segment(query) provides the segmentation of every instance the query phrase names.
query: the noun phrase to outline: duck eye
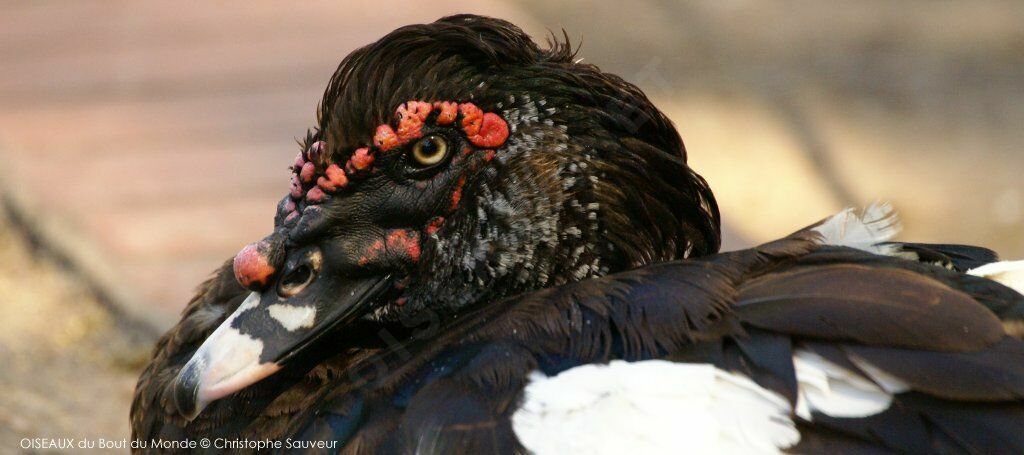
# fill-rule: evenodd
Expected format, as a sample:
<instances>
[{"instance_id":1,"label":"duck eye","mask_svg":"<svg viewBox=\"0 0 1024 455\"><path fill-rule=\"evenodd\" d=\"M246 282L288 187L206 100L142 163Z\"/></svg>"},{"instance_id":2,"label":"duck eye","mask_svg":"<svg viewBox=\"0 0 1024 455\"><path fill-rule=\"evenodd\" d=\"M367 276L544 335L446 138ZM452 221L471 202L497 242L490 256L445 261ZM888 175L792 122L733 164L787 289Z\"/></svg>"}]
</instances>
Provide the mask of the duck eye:
<instances>
[{"instance_id":1,"label":"duck eye","mask_svg":"<svg viewBox=\"0 0 1024 455\"><path fill-rule=\"evenodd\" d=\"M448 149L447 141L443 137L436 135L431 135L421 139L415 143L412 149L412 157L416 165L423 167L431 166L441 162L446 157Z\"/></svg>"},{"instance_id":2,"label":"duck eye","mask_svg":"<svg viewBox=\"0 0 1024 455\"><path fill-rule=\"evenodd\" d=\"M302 291L309 284L313 281L314 275L313 270L307 265L300 265L287 273L279 282L277 292L282 297L290 297Z\"/></svg>"}]
</instances>

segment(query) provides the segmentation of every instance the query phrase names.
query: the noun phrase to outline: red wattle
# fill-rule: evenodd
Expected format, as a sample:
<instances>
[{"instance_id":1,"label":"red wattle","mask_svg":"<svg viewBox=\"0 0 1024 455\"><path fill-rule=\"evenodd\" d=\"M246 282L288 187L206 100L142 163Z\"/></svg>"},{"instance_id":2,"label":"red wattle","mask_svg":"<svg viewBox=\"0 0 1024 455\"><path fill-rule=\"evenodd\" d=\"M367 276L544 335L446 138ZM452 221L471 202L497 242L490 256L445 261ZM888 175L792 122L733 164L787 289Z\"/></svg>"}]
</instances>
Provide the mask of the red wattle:
<instances>
[{"instance_id":1,"label":"red wattle","mask_svg":"<svg viewBox=\"0 0 1024 455\"><path fill-rule=\"evenodd\" d=\"M261 252L257 242L246 245L235 257L233 263L234 273L237 281L244 287L249 289L260 288L264 287L267 283L268 278L274 274L275 268L270 264L270 260L265 254Z\"/></svg>"},{"instance_id":2,"label":"red wattle","mask_svg":"<svg viewBox=\"0 0 1024 455\"><path fill-rule=\"evenodd\" d=\"M501 117L496 114L488 112L483 115L481 125L477 134L468 136L468 139L475 145L479 147L494 148L501 146L507 139L509 135L508 125Z\"/></svg>"}]
</instances>

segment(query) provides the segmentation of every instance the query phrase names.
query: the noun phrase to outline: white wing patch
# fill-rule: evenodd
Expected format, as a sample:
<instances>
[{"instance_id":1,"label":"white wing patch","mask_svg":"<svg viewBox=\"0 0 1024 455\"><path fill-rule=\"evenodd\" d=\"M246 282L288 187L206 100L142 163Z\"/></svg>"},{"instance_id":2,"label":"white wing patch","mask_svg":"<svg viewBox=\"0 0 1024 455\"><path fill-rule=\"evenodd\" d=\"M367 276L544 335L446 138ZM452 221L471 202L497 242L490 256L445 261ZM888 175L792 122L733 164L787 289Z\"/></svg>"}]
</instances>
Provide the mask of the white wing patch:
<instances>
[{"instance_id":1,"label":"white wing patch","mask_svg":"<svg viewBox=\"0 0 1024 455\"><path fill-rule=\"evenodd\" d=\"M550 378L535 372L524 392L524 404L512 416L513 429L523 446L537 454L587 453L592 454L651 453L776 453L798 442L800 437L790 416L792 408L784 398L757 385L746 377L723 371L707 364L686 364L657 360L630 363L615 360L607 365L587 365L571 369Z\"/></svg>"},{"instance_id":2,"label":"white wing patch","mask_svg":"<svg viewBox=\"0 0 1024 455\"><path fill-rule=\"evenodd\" d=\"M279 304L272 304L267 307L270 316L281 324L287 331L293 331L302 328L311 328L314 324L316 312L316 308L312 305L302 306Z\"/></svg>"},{"instance_id":3,"label":"white wing patch","mask_svg":"<svg viewBox=\"0 0 1024 455\"><path fill-rule=\"evenodd\" d=\"M613 361L607 365L586 365L570 369L550 378L536 371L526 386L522 405L512 416L513 430L524 447L537 454L587 453L592 454L649 453L779 453L799 442L800 436L792 418L794 414L810 421L815 411L835 417L865 417L885 411L892 403L892 394L909 390L906 384L859 358L853 361L868 378L834 364L811 352L797 349L793 358L799 388L796 410L780 395L761 387L745 376L721 370L710 364L688 364L657 360L637 362Z\"/></svg>"},{"instance_id":4,"label":"white wing patch","mask_svg":"<svg viewBox=\"0 0 1024 455\"><path fill-rule=\"evenodd\" d=\"M1024 260L1019 261L1006 261L991 263L970 270L966 273L973 275L993 280L1013 289L1019 293L1024 294Z\"/></svg>"},{"instance_id":5,"label":"white wing patch","mask_svg":"<svg viewBox=\"0 0 1024 455\"><path fill-rule=\"evenodd\" d=\"M859 359L853 361L870 379L832 363L815 353L799 349L794 352L793 360L798 382L798 397L796 414L805 420L812 421L811 412L816 411L835 417L855 418L869 416L885 411L891 404L892 394L908 390L908 386L898 379Z\"/></svg>"},{"instance_id":6,"label":"white wing patch","mask_svg":"<svg viewBox=\"0 0 1024 455\"><path fill-rule=\"evenodd\" d=\"M812 229L824 237L824 243L830 245L851 247L879 255L892 255L896 253L897 248L890 245L879 245L879 243L890 241L899 233L902 228L897 216L891 205L887 203L876 203L867 207L861 215L857 214L853 208L848 208L825 220Z\"/></svg>"}]
</instances>

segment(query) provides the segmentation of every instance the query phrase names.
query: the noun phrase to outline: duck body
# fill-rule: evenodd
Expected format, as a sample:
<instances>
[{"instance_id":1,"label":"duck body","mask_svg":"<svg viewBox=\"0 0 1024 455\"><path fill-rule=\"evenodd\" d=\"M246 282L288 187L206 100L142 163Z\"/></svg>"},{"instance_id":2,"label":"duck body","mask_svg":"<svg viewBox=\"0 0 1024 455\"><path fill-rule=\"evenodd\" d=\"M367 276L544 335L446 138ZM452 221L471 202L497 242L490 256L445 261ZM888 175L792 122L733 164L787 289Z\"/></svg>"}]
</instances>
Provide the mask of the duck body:
<instances>
[{"instance_id":1,"label":"duck body","mask_svg":"<svg viewBox=\"0 0 1024 455\"><path fill-rule=\"evenodd\" d=\"M317 118L294 162L290 190L278 206L273 234L246 247L202 285L177 324L161 339L138 383L131 412L133 438L146 441L218 440L218 449L252 450L237 441L272 441L274 449L358 453L620 453L626 449L648 452L887 452L1016 453L1024 452L1024 298L1019 263L998 263L990 250L968 246L892 243L894 220L886 207L872 207L859 217L848 210L785 238L747 250L719 253L719 213L708 184L686 164L686 151L673 125L637 88L590 65L580 64L566 42L543 51L511 23L463 14L397 30L346 58L329 84Z\"/></svg>"},{"instance_id":2,"label":"duck body","mask_svg":"<svg viewBox=\"0 0 1024 455\"><path fill-rule=\"evenodd\" d=\"M713 399L702 408L688 409L681 393L711 372L748 379L740 390L754 389L736 412L721 417L710 450L719 450L745 416L767 402L770 412L759 415L731 446L746 451L787 449L813 452L834 450L972 453L1014 453L1023 448L1024 402L1024 342L1008 334L1003 321L1020 320L1024 296L1000 283L949 268L823 243L816 231L807 230L753 249L655 265L483 304L452 321L425 320L375 327L376 332L356 334L365 346L300 364L215 404L189 424L152 419L136 429L166 440L212 438L292 441L297 448L305 441L356 453L504 453L610 449L650 438L652 422L638 430L622 424L651 416L604 400L644 403L643 391L660 377L677 379L679 390L658 390L653 401L681 423L652 448L668 452L707 439L707 427L689 434L683 424L695 416L713 420ZM212 280L186 313L196 317L208 312L229 314L245 292L226 284L236 294L225 301ZM588 427L569 434L559 429L567 411L596 414L604 421L604 433ZM638 365L639 383L600 370ZM565 405L556 396L584 394L583 398ZM706 368L690 374L673 370L673 366ZM164 352L174 352L168 336L161 345ZM557 383L559 378L578 372L583 376ZM984 261L985 249L967 249Z\"/></svg>"}]
</instances>

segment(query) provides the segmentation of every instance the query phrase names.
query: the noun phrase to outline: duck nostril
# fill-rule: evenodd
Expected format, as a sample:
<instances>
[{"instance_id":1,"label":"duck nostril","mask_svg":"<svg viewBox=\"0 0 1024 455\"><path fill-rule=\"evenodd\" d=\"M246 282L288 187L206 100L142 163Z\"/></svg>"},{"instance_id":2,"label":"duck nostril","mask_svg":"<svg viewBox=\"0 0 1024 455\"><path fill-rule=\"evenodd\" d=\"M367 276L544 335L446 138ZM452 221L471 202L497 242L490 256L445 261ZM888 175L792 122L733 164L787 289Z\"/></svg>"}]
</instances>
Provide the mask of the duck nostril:
<instances>
[{"instance_id":1,"label":"duck nostril","mask_svg":"<svg viewBox=\"0 0 1024 455\"><path fill-rule=\"evenodd\" d=\"M277 291L280 296L285 297L290 297L299 293L314 280L315 276L313 269L309 265L303 264L288 271L279 281Z\"/></svg>"}]
</instances>

